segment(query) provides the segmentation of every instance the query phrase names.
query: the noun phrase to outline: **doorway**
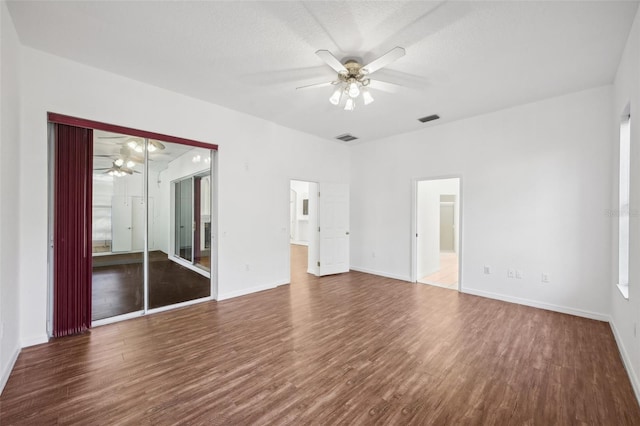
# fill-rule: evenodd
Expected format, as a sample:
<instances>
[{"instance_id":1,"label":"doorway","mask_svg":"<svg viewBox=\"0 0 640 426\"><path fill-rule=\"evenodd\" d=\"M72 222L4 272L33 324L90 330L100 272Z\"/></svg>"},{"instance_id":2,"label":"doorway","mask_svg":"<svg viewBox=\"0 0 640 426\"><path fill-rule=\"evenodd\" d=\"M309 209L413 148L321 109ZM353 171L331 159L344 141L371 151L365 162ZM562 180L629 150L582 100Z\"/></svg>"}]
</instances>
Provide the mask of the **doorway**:
<instances>
[{"instance_id":1,"label":"doorway","mask_svg":"<svg viewBox=\"0 0 640 426\"><path fill-rule=\"evenodd\" d=\"M414 269L414 282L456 290L460 289L460 267L461 263L460 248L461 234L460 229L461 181L459 177L416 180L415 191L415 220Z\"/></svg>"},{"instance_id":2,"label":"doorway","mask_svg":"<svg viewBox=\"0 0 640 426\"><path fill-rule=\"evenodd\" d=\"M318 244L318 184L314 182L295 180L291 180L289 186L289 220L290 272L290 283L305 278L306 274L319 275L318 264L319 259Z\"/></svg>"}]
</instances>

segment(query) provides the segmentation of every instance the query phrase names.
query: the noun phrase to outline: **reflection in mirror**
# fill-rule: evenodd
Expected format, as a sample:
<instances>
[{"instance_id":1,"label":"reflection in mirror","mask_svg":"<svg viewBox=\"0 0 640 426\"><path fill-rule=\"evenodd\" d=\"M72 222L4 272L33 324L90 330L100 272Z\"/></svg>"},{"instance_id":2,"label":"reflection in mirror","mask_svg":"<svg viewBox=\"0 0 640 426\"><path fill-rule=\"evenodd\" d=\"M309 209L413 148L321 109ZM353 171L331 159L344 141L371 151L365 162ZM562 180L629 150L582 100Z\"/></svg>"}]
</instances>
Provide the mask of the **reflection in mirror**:
<instances>
[{"instance_id":1,"label":"reflection in mirror","mask_svg":"<svg viewBox=\"0 0 640 426\"><path fill-rule=\"evenodd\" d=\"M145 207L143 198L144 168L144 156L130 149L126 144L132 137L95 130L94 135L92 222L92 320L94 321L143 310L144 306L143 292L144 280L143 264Z\"/></svg>"},{"instance_id":2,"label":"reflection in mirror","mask_svg":"<svg viewBox=\"0 0 640 426\"><path fill-rule=\"evenodd\" d=\"M153 238L156 243L149 253L149 305L151 309L210 296L211 292L210 254L211 248L211 154L210 150L163 142L164 148L149 152L149 196L158 201L153 218L149 217L149 239Z\"/></svg>"},{"instance_id":3,"label":"reflection in mirror","mask_svg":"<svg viewBox=\"0 0 640 426\"><path fill-rule=\"evenodd\" d=\"M94 134L93 185L93 234L92 321L101 320L132 312L145 312L145 276L147 281L148 310L211 296L211 205L212 199L211 162L212 154L210 150L95 130ZM145 204L145 153L148 161L147 191ZM148 269L144 265L145 237L148 250Z\"/></svg>"},{"instance_id":4,"label":"reflection in mirror","mask_svg":"<svg viewBox=\"0 0 640 426\"><path fill-rule=\"evenodd\" d=\"M180 180L174 183L175 199L174 207L175 211L175 243L174 254L179 257L189 262L193 260L194 225L192 204L194 203L193 196L193 177Z\"/></svg>"}]
</instances>

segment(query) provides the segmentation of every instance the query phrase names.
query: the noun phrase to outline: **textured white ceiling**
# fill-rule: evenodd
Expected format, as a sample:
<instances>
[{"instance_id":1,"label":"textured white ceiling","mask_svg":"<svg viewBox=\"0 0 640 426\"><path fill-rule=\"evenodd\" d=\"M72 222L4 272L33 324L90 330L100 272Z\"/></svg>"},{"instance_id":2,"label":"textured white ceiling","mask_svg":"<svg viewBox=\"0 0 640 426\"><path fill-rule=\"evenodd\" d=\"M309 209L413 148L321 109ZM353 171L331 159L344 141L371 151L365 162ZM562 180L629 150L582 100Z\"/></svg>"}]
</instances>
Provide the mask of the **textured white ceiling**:
<instances>
[{"instance_id":1,"label":"textured white ceiling","mask_svg":"<svg viewBox=\"0 0 640 426\"><path fill-rule=\"evenodd\" d=\"M9 9L22 42L28 46L270 120L283 125L328 138L349 132L366 141L612 82L638 3L634 1L473 1L421 2L417 1L287 2L93 1L9 2ZM374 76L408 86L394 94L374 92L375 103L348 113L328 103L331 87L296 92L296 86L332 80L336 74L313 53L319 49L328 49L340 59L351 56L370 61L397 45L406 48L407 55ZM436 113L443 119L424 125L415 119Z\"/></svg>"}]
</instances>

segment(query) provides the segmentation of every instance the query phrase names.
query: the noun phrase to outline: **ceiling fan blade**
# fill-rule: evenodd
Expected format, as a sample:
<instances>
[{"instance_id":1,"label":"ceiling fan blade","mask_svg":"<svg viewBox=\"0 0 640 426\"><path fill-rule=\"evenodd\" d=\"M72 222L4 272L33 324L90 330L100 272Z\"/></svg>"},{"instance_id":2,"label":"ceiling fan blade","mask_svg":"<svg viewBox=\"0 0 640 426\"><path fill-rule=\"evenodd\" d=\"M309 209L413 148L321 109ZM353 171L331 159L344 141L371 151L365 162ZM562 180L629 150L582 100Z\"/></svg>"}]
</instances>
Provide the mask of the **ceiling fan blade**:
<instances>
[{"instance_id":1,"label":"ceiling fan blade","mask_svg":"<svg viewBox=\"0 0 640 426\"><path fill-rule=\"evenodd\" d=\"M164 150L166 146L159 141L151 139L149 139L148 142L150 144L157 148L159 150Z\"/></svg>"},{"instance_id":2,"label":"ceiling fan blade","mask_svg":"<svg viewBox=\"0 0 640 426\"><path fill-rule=\"evenodd\" d=\"M113 169L111 168L95 168L92 170L96 171L109 170Z\"/></svg>"},{"instance_id":3,"label":"ceiling fan blade","mask_svg":"<svg viewBox=\"0 0 640 426\"><path fill-rule=\"evenodd\" d=\"M361 69L362 74L371 74L380 69L386 66L405 55L406 52L404 48L400 47L396 47L391 50L380 57L365 65Z\"/></svg>"},{"instance_id":4,"label":"ceiling fan blade","mask_svg":"<svg viewBox=\"0 0 640 426\"><path fill-rule=\"evenodd\" d=\"M330 86L335 84L335 82L331 81L333 82L316 83L314 84L297 87L296 86L296 90L303 89L314 88L325 87Z\"/></svg>"},{"instance_id":5,"label":"ceiling fan blade","mask_svg":"<svg viewBox=\"0 0 640 426\"><path fill-rule=\"evenodd\" d=\"M337 72L348 72L344 65L330 52L327 50L319 50L315 52L323 61Z\"/></svg>"},{"instance_id":6,"label":"ceiling fan blade","mask_svg":"<svg viewBox=\"0 0 640 426\"><path fill-rule=\"evenodd\" d=\"M405 87L398 84L377 80L370 80L368 87L369 87L375 90L378 90L390 93L397 93L400 88Z\"/></svg>"}]
</instances>

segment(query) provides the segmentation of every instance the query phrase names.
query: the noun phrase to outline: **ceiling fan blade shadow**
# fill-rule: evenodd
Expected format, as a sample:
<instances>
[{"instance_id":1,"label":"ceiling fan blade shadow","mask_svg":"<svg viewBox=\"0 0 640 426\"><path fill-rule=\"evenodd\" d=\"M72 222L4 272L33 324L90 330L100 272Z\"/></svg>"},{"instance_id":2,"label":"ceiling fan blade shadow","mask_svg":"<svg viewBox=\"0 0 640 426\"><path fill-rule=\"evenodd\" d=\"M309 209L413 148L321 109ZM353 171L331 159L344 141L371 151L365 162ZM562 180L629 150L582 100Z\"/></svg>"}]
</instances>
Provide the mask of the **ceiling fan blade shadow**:
<instances>
[{"instance_id":1,"label":"ceiling fan blade shadow","mask_svg":"<svg viewBox=\"0 0 640 426\"><path fill-rule=\"evenodd\" d=\"M454 1L442 0L438 2L406 2L405 6L398 9L396 13L389 16L379 24L381 28L399 28L396 32L385 36L386 41L378 44L375 49L384 49L396 45L401 45L407 48L425 41L431 36L440 32L463 19L477 7L474 2ZM417 18L400 26L396 25L402 17L413 15Z\"/></svg>"},{"instance_id":2,"label":"ceiling fan blade shadow","mask_svg":"<svg viewBox=\"0 0 640 426\"><path fill-rule=\"evenodd\" d=\"M270 86L283 85L290 86L294 82L304 82L321 79L326 75L327 80L336 76L324 66L315 66L313 67L284 69L251 74L246 74L242 76L244 82L252 86Z\"/></svg>"},{"instance_id":3,"label":"ceiling fan blade shadow","mask_svg":"<svg viewBox=\"0 0 640 426\"><path fill-rule=\"evenodd\" d=\"M405 88L404 86L394 83L387 82L378 80L371 80L368 86L369 88L389 93L398 93L401 89Z\"/></svg>"},{"instance_id":4,"label":"ceiling fan blade shadow","mask_svg":"<svg viewBox=\"0 0 640 426\"><path fill-rule=\"evenodd\" d=\"M328 82L318 83L308 85L297 87L296 86L296 90L307 89L312 88L316 88L332 86L338 83L334 82L333 80L332 82Z\"/></svg>"},{"instance_id":5,"label":"ceiling fan blade shadow","mask_svg":"<svg viewBox=\"0 0 640 426\"><path fill-rule=\"evenodd\" d=\"M327 50L318 50L314 53L328 65L338 73L343 72L348 72L344 65L330 52Z\"/></svg>"},{"instance_id":6,"label":"ceiling fan blade shadow","mask_svg":"<svg viewBox=\"0 0 640 426\"><path fill-rule=\"evenodd\" d=\"M431 84L430 80L424 77L417 75L394 70L386 68L379 71L374 78L377 80L381 77L385 81L408 87L419 89L425 89L432 85Z\"/></svg>"},{"instance_id":7,"label":"ceiling fan blade shadow","mask_svg":"<svg viewBox=\"0 0 640 426\"><path fill-rule=\"evenodd\" d=\"M400 58L404 56L406 52L404 48L397 46L391 50L378 58L367 64L362 67L361 71L366 74L371 74L384 67L390 64Z\"/></svg>"}]
</instances>

